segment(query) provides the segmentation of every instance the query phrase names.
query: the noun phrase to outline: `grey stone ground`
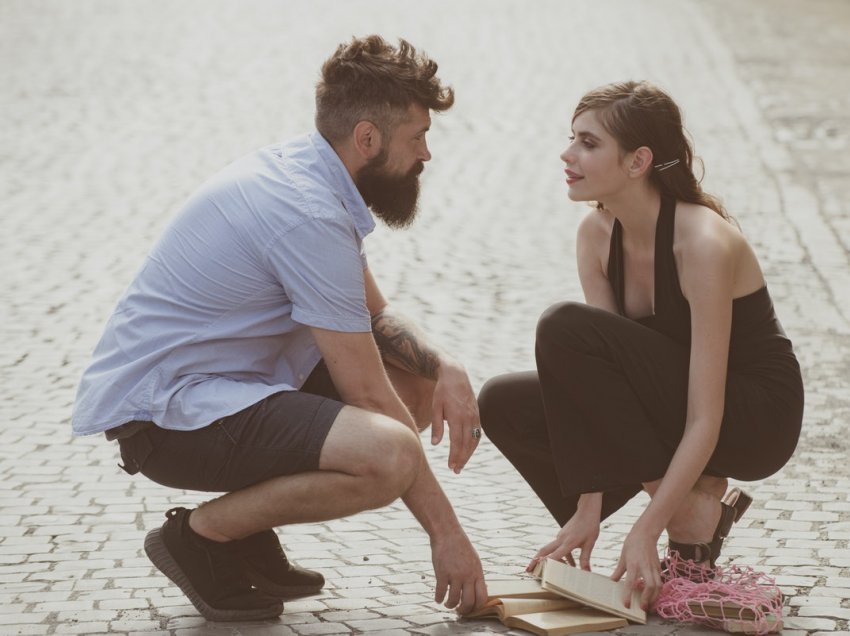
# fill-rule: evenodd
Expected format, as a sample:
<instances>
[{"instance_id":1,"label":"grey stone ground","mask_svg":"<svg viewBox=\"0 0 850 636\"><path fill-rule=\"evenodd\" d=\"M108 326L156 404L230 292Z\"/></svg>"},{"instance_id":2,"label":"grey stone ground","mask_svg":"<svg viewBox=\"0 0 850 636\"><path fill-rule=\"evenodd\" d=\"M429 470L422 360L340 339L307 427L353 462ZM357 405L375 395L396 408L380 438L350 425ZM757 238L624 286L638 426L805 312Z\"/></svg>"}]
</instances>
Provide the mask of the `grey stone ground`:
<instances>
[{"instance_id":1,"label":"grey stone ground","mask_svg":"<svg viewBox=\"0 0 850 636\"><path fill-rule=\"evenodd\" d=\"M840 0L590 2L261 2L6 2L0 3L0 240L2 252L0 392L0 633L324 634L353 632L448 635L506 630L489 622L461 622L429 600L433 585L427 539L402 505L330 523L288 528L280 534L294 559L325 572L329 582L323 595L288 603L281 621L254 625L206 625L178 590L153 568L141 550L144 532L160 523L168 506L199 503L201 497L128 477L117 468L114 449L100 438L70 439L68 421L77 381L110 309L175 209L202 179L241 153L309 128L317 69L336 43L354 34L404 35L433 55L459 94L454 110L434 120L421 221L406 235L380 231L370 241L371 263L385 292L466 363L477 386L493 374L532 366L532 333L538 314L554 300L581 297L574 268L574 228L583 208L566 200L558 158L577 96L590 87L616 79L643 77L659 82L677 96L707 168L706 187L722 195L752 241L763 264L775 302L805 370L807 401L804 432L797 455L779 475L749 486L757 501L727 544L725 555L773 574L788 594L786 634L850 632L850 441L850 269L848 259L850 6ZM485 441L462 476L447 473L445 447L427 451L492 579L513 576L557 528L509 464ZM605 524L595 555L597 570L612 568L621 541L645 500L639 498ZM620 634L696 634L703 630L653 622L646 628L621 629Z\"/></svg>"}]
</instances>

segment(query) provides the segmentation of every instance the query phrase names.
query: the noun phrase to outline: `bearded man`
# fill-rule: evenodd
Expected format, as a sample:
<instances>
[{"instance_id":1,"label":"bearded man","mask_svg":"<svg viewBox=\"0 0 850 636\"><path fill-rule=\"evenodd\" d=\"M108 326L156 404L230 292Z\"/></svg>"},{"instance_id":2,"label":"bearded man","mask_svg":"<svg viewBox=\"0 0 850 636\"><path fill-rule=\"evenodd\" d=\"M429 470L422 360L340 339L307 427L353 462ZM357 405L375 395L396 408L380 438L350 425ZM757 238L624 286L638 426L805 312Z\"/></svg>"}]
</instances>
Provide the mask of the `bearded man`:
<instances>
[{"instance_id":1,"label":"bearded man","mask_svg":"<svg viewBox=\"0 0 850 636\"><path fill-rule=\"evenodd\" d=\"M464 368L389 307L367 265L362 241L376 226L372 213L392 227L406 227L416 214L420 172L431 157L426 141L431 112L449 109L455 94L436 77L437 64L402 39L396 48L376 35L342 44L324 64L316 92L316 132L264 148L233 162L199 188L161 237L113 313L80 384L72 422L75 435L101 433L118 442L124 470L173 488L227 493L192 510L172 507L163 526L148 532L144 548L156 567L177 584L208 620L256 620L280 615L283 598L317 592L325 582L321 574L294 566L284 555L274 528L296 523L320 522L383 506L401 497L431 538L437 601L466 612L487 599L480 561L425 459L418 433L431 424L434 443L442 438L444 420L450 427L450 467L459 473L476 447L480 434L476 400Z\"/></svg>"}]
</instances>

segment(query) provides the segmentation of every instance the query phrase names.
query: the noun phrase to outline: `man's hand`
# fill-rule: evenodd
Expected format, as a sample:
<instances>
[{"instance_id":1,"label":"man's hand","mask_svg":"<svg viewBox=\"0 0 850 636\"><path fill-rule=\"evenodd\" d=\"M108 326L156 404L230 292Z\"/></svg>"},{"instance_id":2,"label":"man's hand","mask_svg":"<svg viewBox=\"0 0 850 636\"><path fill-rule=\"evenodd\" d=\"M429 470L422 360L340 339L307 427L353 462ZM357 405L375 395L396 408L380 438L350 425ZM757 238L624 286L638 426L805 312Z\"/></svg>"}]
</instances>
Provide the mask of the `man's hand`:
<instances>
[{"instance_id":1,"label":"man's hand","mask_svg":"<svg viewBox=\"0 0 850 636\"><path fill-rule=\"evenodd\" d=\"M444 421L449 424L450 447L448 462L448 467L456 473L461 471L477 447L480 437L480 420L477 401L466 372L461 365L441 359L432 405L432 444L438 444L442 440L444 429Z\"/></svg>"},{"instance_id":2,"label":"man's hand","mask_svg":"<svg viewBox=\"0 0 850 636\"><path fill-rule=\"evenodd\" d=\"M487 599L487 590L479 557L463 531L459 530L448 535L431 538L432 560L436 579L435 602L439 604L446 598L445 604L447 608L456 608L461 615L466 614L484 604Z\"/></svg>"}]
</instances>

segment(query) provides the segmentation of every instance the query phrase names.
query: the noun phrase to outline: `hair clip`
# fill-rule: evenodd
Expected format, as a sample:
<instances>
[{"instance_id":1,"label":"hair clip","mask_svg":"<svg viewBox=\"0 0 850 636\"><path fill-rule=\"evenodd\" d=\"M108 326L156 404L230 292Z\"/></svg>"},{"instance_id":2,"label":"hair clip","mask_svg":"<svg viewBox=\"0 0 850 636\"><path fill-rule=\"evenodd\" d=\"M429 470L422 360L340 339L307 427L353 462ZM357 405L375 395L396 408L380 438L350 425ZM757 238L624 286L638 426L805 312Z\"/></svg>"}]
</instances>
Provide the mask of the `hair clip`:
<instances>
[{"instance_id":1,"label":"hair clip","mask_svg":"<svg viewBox=\"0 0 850 636\"><path fill-rule=\"evenodd\" d=\"M676 159L663 163L657 164L652 167L659 171L663 171L676 165L680 163L680 159Z\"/></svg>"}]
</instances>

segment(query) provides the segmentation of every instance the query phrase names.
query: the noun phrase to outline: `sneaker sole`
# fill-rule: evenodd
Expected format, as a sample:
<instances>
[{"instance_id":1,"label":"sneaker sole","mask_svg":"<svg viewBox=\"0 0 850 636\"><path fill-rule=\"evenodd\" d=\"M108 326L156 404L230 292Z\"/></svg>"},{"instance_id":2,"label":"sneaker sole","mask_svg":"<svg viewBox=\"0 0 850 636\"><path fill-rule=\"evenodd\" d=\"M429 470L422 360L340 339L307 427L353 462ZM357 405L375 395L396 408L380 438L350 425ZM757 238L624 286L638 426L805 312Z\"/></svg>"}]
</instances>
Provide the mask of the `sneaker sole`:
<instances>
[{"instance_id":1,"label":"sneaker sole","mask_svg":"<svg viewBox=\"0 0 850 636\"><path fill-rule=\"evenodd\" d=\"M198 593L180 567L170 554L161 537L160 528L156 528L148 533L145 538L144 547L146 554L156 567L169 579L180 588L193 605L204 618L210 621L228 622L237 621L263 620L280 616L283 609L282 602L265 608L240 610L236 609L216 609L207 604Z\"/></svg>"},{"instance_id":2,"label":"sneaker sole","mask_svg":"<svg viewBox=\"0 0 850 636\"><path fill-rule=\"evenodd\" d=\"M251 584L262 592L278 598L286 599L314 595L320 593L324 587L324 583L317 585L292 585L286 586L278 584L264 576L258 571L243 563L244 570Z\"/></svg>"}]
</instances>

